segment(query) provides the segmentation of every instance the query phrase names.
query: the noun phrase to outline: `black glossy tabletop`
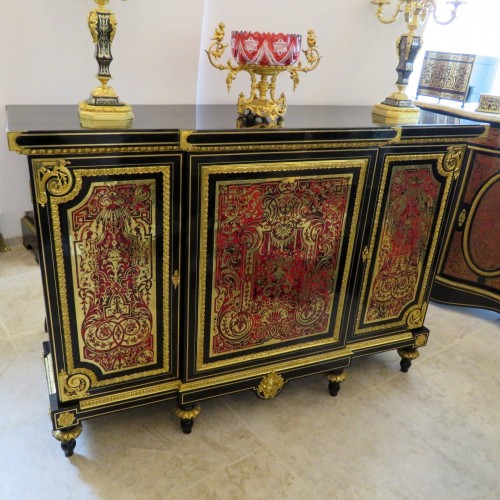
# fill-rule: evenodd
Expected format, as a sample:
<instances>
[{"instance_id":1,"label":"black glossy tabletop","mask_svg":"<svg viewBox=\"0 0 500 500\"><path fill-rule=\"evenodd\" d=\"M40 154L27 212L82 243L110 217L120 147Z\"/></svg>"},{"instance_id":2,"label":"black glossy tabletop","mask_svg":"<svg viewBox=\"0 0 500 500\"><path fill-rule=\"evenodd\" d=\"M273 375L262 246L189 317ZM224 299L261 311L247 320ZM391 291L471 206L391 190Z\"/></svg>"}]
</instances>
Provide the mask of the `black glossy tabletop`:
<instances>
[{"instance_id":1,"label":"black glossy tabletop","mask_svg":"<svg viewBox=\"0 0 500 500\"><path fill-rule=\"evenodd\" d=\"M236 105L134 105L133 110L135 117L129 131L158 130L192 130L196 131L235 130L237 126L237 118ZM287 130L350 129L375 129L380 128L391 129L393 125L379 124L373 121L370 106L289 106L284 120L283 129ZM8 105L7 110L7 132L14 132L89 132L96 133L97 129L84 129L80 126L77 105ZM421 111L420 123L404 125L402 127L423 127L431 125L468 125L477 123L463 118L448 116L428 111Z\"/></svg>"}]
</instances>

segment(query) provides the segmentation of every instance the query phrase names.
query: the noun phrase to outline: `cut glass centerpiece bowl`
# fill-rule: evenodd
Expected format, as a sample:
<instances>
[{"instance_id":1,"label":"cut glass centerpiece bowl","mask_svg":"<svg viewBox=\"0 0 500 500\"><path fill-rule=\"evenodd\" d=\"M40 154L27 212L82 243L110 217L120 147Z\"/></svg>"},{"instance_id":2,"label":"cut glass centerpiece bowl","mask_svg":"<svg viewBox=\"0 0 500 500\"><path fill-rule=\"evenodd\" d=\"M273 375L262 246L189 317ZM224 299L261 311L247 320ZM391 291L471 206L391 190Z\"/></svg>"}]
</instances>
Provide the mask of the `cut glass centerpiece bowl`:
<instances>
[{"instance_id":1,"label":"cut glass centerpiece bowl","mask_svg":"<svg viewBox=\"0 0 500 500\"><path fill-rule=\"evenodd\" d=\"M226 82L229 92L233 81L241 70L249 73L251 80L251 90L248 98L241 93L238 99L238 114L250 123L257 117L275 123L282 121L286 111L286 99L283 92L278 99L275 94L277 76L283 72L288 72L293 82L293 91L298 86L300 72L308 72L316 68L321 58L316 48L316 36L313 30L309 30L307 36L308 49L301 51L302 36L295 34L273 33L263 33L248 31L232 31L231 36L231 52L235 62L229 60L225 65L218 62L228 45L223 43L225 32L225 23L219 23L207 52L210 62L216 69L229 71ZM299 60L302 52L308 63L304 67Z\"/></svg>"}]
</instances>

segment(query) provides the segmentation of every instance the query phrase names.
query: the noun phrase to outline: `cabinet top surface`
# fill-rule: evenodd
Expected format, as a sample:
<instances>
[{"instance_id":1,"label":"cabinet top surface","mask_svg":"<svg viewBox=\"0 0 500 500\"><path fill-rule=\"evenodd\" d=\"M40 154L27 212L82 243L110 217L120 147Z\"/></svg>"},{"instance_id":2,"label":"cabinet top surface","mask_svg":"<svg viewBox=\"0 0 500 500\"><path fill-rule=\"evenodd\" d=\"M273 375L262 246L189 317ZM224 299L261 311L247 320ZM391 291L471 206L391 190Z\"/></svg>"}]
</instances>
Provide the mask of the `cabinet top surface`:
<instances>
[{"instance_id":1,"label":"cabinet top surface","mask_svg":"<svg viewBox=\"0 0 500 500\"><path fill-rule=\"evenodd\" d=\"M135 105L133 109L135 117L131 126L127 131L132 132L160 130L225 131L233 131L237 129L237 111L235 105ZM283 126L272 130L298 130L379 129L392 129L393 125L375 123L372 118L370 106L288 106ZM8 132L75 132L88 133L120 131L125 129L85 129L80 126L77 105L72 105L7 105ZM437 125L441 127L478 124L463 118L450 116L422 110L419 123L415 124L402 125L403 128L418 128ZM244 129L245 132L263 129Z\"/></svg>"}]
</instances>

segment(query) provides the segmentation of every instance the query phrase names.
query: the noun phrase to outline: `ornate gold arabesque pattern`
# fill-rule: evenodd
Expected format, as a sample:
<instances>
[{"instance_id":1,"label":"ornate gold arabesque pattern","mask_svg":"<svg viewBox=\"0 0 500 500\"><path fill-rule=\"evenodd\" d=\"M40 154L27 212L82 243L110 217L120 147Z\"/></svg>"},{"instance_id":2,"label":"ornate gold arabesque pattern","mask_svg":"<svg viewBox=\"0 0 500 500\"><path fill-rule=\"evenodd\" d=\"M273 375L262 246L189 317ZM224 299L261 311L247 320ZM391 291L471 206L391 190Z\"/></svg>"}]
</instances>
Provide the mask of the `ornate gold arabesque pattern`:
<instances>
[{"instance_id":1,"label":"ornate gold arabesque pattern","mask_svg":"<svg viewBox=\"0 0 500 500\"><path fill-rule=\"evenodd\" d=\"M414 297L416 305L407 311L401 320L396 320L400 312L394 315L392 326L401 326L409 328L416 328L422 326L419 317L423 319L426 306L423 299L427 289L430 273L430 264L436 251L437 242L452 181L458 176L460 170L463 157L464 146L450 146L448 154L400 155L391 155L386 157L381 182L382 187L378 199L374 227L370 243L370 248L364 275L361 294L360 304L365 303L368 294L369 264L375 253L376 237L377 229L381 220L382 204L390 168L393 163L397 166L399 162L418 161L436 162L438 173L445 178L439 207L436 206L434 231L428 250L427 266L418 269L419 280L421 284L419 295ZM362 308L358 307L355 335L380 331L388 327L387 323L376 324L376 320L372 320L372 325L362 327ZM370 292L373 288L374 274L370 287ZM381 248L379 244L378 255ZM406 323L409 319L410 324Z\"/></svg>"},{"instance_id":2,"label":"ornate gold arabesque pattern","mask_svg":"<svg viewBox=\"0 0 500 500\"><path fill-rule=\"evenodd\" d=\"M351 187L351 174L332 174L323 176L253 180L230 180L216 183L215 207L217 215L213 247L214 259L210 357L293 339L310 337L328 331L333 307L338 261Z\"/></svg>"},{"instance_id":3,"label":"ornate gold arabesque pattern","mask_svg":"<svg viewBox=\"0 0 500 500\"><path fill-rule=\"evenodd\" d=\"M271 172L286 172L335 169L340 168L352 168L359 169L360 175L354 205L345 212L352 210L352 224L350 230L348 248L346 255L346 266L349 267L350 263L354 235L358 218L361 193L364 185L365 173L368 162L365 158L352 160L335 160L243 165L207 166L202 171L201 215L200 270L198 299L198 330L197 353L197 369L201 370L211 368L225 366L246 360L255 359L268 356L269 353L260 351L250 354L244 354L229 359L204 361L205 327L204 329L206 310L206 296L207 256L209 199L208 198L210 176L221 174L233 174ZM294 346L278 347L272 351L277 354L294 351L295 350L338 341L340 322L336 320L333 335L325 339L314 340ZM347 273L342 280L341 291L338 298L338 315L343 307L347 282ZM325 172L325 178L329 176L339 177L353 175L340 173L332 174ZM214 301L212 308L217 304L217 291L211 290ZM323 178L322 174L315 178ZM342 241L343 233L339 237ZM288 179L295 179L295 176ZM296 179L302 178L302 175Z\"/></svg>"},{"instance_id":4,"label":"ornate gold arabesque pattern","mask_svg":"<svg viewBox=\"0 0 500 500\"><path fill-rule=\"evenodd\" d=\"M134 175L145 175L158 173L162 175L163 183L162 203L163 207L163 218L162 222L164 231L162 272L163 276L163 323L162 327L163 335L163 367L158 369L110 378L98 380L94 372L85 368L75 366L72 343L69 317L70 313L67 290L67 279L65 269L59 207L75 198L81 189L83 178L101 176L110 177L123 174L123 168L71 169L68 173L73 179L73 189L61 196L50 196L50 206L56 261L60 306L60 312L64 342L67 367L59 370L59 395L62 401L66 401L90 396L89 391L92 387L105 386L139 378L168 372L170 368L169 355L170 335L169 337L170 265L169 257L170 246L170 165L162 166L132 167L127 168L127 174ZM45 161L36 159L32 161L36 169L38 162ZM74 295L78 297L78 289Z\"/></svg>"},{"instance_id":5,"label":"ornate gold arabesque pattern","mask_svg":"<svg viewBox=\"0 0 500 500\"><path fill-rule=\"evenodd\" d=\"M73 284L75 295L74 308L80 361L94 364L102 373L107 374L157 363L156 293L155 288L156 253L154 249L156 218L156 196L155 181L151 179L92 183L85 196L76 206L67 209L67 214Z\"/></svg>"},{"instance_id":6,"label":"ornate gold arabesque pattern","mask_svg":"<svg viewBox=\"0 0 500 500\"><path fill-rule=\"evenodd\" d=\"M400 315L404 308L414 300L423 266L431 229L437 207L440 182L433 177L431 164L415 166L395 166L392 171L386 208L383 219L371 286L364 319L365 323L396 318ZM418 313L409 316L412 328L417 324Z\"/></svg>"}]
</instances>

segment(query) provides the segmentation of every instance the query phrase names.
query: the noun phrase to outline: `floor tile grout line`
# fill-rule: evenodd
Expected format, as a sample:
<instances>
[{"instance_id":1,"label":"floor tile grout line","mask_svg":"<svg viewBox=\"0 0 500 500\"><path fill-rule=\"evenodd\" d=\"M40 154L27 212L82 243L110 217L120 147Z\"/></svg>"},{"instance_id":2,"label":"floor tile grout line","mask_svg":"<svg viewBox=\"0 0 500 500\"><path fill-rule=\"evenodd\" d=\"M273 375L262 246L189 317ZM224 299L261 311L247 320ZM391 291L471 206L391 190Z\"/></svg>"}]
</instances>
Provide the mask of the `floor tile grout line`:
<instances>
[{"instance_id":1,"label":"floor tile grout line","mask_svg":"<svg viewBox=\"0 0 500 500\"><path fill-rule=\"evenodd\" d=\"M40 271L39 267L34 269L30 271L18 272L12 274L0 275L0 285L3 280L10 280L10 279L22 277L34 274L40 275Z\"/></svg>"},{"instance_id":2,"label":"floor tile grout line","mask_svg":"<svg viewBox=\"0 0 500 500\"><path fill-rule=\"evenodd\" d=\"M46 412L41 410L40 412L30 415L19 420L16 420L12 422L5 424L0 424L0 432L2 432L11 427L18 426L30 420L34 420L36 418L46 417L47 413ZM50 421L50 420L47 416L48 428L51 428Z\"/></svg>"},{"instance_id":3,"label":"floor tile grout line","mask_svg":"<svg viewBox=\"0 0 500 500\"><path fill-rule=\"evenodd\" d=\"M6 339L10 340L11 336L10 331L7 327L7 326L4 321L2 317L0 315L0 325L5 333L6 333Z\"/></svg>"},{"instance_id":4,"label":"floor tile grout line","mask_svg":"<svg viewBox=\"0 0 500 500\"><path fill-rule=\"evenodd\" d=\"M241 462L252 455L256 453L261 450L255 449L241 456L237 459L222 466L214 470L202 478L196 481L184 489L178 492L175 496L177 497L186 494L197 486L201 484L205 481L212 478L221 472Z\"/></svg>"},{"instance_id":5,"label":"floor tile grout line","mask_svg":"<svg viewBox=\"0 0 500 500\"><path fill-rule=\"evenodd\" d=\"M227 402L223 400L224 404L229 410L245 427L258 441L264 449L272 455L288 472L293 478L297 480L302 487L311 495L314 500L318 498L310 489L307 484L303 481L301 477L296 474L293 470L291 470L285 462L281 460L281 458L274 453L274 451L267 446L266 442L261 439L258 435L241 417Z\"/></svg>"}]
</instances>

